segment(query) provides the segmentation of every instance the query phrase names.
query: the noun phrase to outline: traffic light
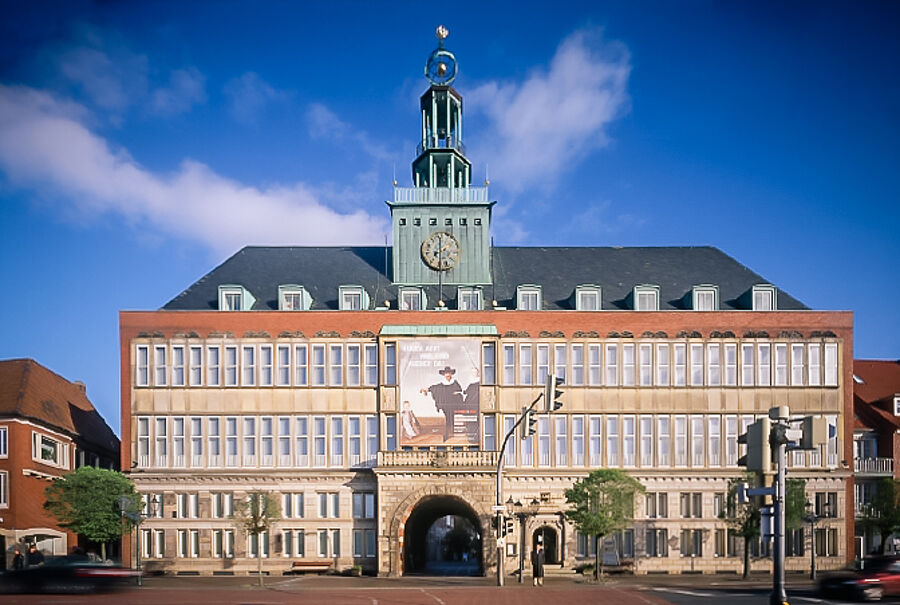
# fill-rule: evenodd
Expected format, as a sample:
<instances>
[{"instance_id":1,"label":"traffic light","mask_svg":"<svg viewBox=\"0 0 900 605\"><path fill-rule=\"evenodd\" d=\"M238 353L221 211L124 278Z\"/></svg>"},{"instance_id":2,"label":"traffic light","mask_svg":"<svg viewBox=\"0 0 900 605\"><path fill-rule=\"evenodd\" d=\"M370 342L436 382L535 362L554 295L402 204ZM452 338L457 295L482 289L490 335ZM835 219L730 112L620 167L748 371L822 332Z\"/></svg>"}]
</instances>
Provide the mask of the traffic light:
<instances>
[{"instance_id":1,"label":"traffic light","mask_svg":"<svg viewBox=\"0 0 900 605\"><path fill-rule=\"evenodd\" d=\"M522 425L521 437L523 440L533 435L536 431L536 425L537 419L533 409L525 408L523 406L524 417Z\"/></svg>"},{"instance_id":2,"label":"traffic light","mask_svg":"<svg viewBox=\"0 0 900 605\"><path fill-rule=\"evenodd\" d=\"M509 535L515 532L515 519L511 517L507 517L503 520L505 521L504 528L504 535Z\"/></svg>"},{"instance_id":3,"label":"traffic light","mask_svg":"<svg viewBox=\"0 0 900 605\"><path fill-rule=\"evenodd\" d=\"M766 474L772 472L772 458L769 437L771 429L771 420L767 417L762 417L747 427L747 432L738 437L738 443L747 446L746 455L738 459L738 465L744 466L749 470Z\"/></svg>"},{"instance_id":4,"label":"traffic light","mask_svg":"<svg viewBox=\"0 0 900 605\"><path fill-rule=\"evenodd\" d=\"M563 379L553 374L548 374L545 384L544 399L545 411L549 413L559 410L563 406L563 402L558 399L563 395L563 391L559 387L564 383Z\"/></svg>"}]
</instances>

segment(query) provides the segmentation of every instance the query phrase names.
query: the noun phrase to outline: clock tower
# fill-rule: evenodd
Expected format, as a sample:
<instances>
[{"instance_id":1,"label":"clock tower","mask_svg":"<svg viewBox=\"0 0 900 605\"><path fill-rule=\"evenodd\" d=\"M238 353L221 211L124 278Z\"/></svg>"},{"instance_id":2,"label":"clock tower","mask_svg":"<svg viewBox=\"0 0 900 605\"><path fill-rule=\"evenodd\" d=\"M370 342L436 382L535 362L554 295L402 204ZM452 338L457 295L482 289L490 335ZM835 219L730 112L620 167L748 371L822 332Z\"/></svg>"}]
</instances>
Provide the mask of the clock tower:
<instances>
[{"instance_id":1,"label":"clock tower","mask_svg":"<svg viewBox=\"0 0 900 605\"><path fill-rule=\"evenodd\" d=\"M435 284L465 286L490 285L490 222L492 203L488 197L488 187L471 187L471 165L466 157L462 136L462 97L451 85L457 74L457 63L454 55L443 46L448 30L440 25L436 31L439 46L430 54L425 67L425 75L431 85L420 99L421 138L412 167L413 187L394 187L394 200L387 202L391 210L393 233L393 282L398 285L418 286Z\"/></svg>"}]
</instances>

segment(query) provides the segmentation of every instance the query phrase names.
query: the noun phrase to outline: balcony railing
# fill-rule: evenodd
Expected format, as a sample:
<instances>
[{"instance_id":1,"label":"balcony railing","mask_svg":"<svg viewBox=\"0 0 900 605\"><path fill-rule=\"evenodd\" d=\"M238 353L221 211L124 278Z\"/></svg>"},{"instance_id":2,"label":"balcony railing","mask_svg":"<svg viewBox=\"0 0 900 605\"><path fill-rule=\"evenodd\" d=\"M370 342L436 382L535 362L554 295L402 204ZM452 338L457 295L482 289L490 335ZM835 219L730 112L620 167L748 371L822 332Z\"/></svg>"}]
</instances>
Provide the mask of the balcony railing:
<instances>
[{"instance_id":1,"label":"balcony railing","mask_svg":"<svg viewBox=\"0 0 900 605\"><path fill-rule=\"evenodd\" d=\"M854 458L854 471L857 474L872 475L882 475L889 476L893 475L893 458L879 457L873 458Z\"/></svg>"},{"instance_id":2,"label":"balcony railing","mask_svg":"<svg viewBox=\"0 0 900 605\"><path fill-rule=\"evenodd\" d=\"M377 452L377 467L434 467L438 468L479 467L488 467L492 468L496 466L498 452L492 451L479 451L417 450L413 451L387 451Z\"/></svg>"},{"instance_id":3,"label":"balcony railing","mask_svg":"<svg viewBox=\"0 0 900 605\"><path fill-rule=\"evenodd\" d=\"M488 187L463 187L459 188L439 187L432 188L428 187L394 187L394 203L426 203L441 204L485 202L489 202Z\"/></svg>"}]
</instances>

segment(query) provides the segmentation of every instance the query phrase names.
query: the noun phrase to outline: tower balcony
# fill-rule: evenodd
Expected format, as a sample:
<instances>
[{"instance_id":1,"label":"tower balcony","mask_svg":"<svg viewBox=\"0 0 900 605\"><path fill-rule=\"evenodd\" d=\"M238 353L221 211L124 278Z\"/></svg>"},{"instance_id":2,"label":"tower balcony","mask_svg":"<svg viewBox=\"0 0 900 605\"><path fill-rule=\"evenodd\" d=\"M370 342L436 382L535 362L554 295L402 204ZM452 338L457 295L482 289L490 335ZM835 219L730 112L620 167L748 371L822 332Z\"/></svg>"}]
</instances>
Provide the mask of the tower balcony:
<instances>
[{"instance_id":1,"label":"tower balcony","mask_svg":"<svg viewBox=\"0 0 900 605\"><path fill-rule=\"evenodd\" d=\"M376 467L381 469L396 468L451 468L492 469L496 467L499 453L495 451L473 450L464 451L444 450L412 450L408 451L378 451Z\"/></svg>"},{"instance_id":2,"label":"tower balcony","mask_svg":"<svg viewBox=\"0 0 900 605\"><path fill-rule=\"evenodd\" d=\"M854 459L854 474L864 476L893 476L893 458L881 457L865 457Z\"/></svg>"},{"instance_id":3,"label":"tower balcony","mask_svg":"<svg viewBox=\"0 0 900 605\"><path fill-rule=\"evenodd\" d=\"M437 187L433 188L427 187L394 187L394 203L441 204L489 203L488 187L463 187L459 188Z\"/></svg>"},{"instance_id":4,"label":"tower balcony","mask_svg":"<svg viewBox=\"0 0 900 605\"><path fill-rule=\"evenodd\" d=\"M466 148L461 139L455 136L448 137L429 137L429 144L426 145L421 142L417 144L416 153L416 157L420 156L426 151L451 149L455 150L465 157Z\"/></svg>"}]
</instances>

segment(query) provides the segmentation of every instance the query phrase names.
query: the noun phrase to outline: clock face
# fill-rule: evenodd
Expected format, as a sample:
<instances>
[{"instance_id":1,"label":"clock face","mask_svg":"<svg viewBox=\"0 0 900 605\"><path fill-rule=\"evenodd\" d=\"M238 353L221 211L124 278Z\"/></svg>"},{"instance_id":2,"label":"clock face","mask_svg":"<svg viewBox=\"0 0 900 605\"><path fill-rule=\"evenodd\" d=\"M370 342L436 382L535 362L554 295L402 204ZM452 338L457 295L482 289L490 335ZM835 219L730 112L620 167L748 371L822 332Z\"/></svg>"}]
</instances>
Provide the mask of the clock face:
<instances>
[{"instance_id":1,"label":"clock face","mask_svg":"<svg viewBox=\"0 0 900 605\"><path fill-rule=\"evenodd\" d=\"M425 74L428 80L434 84L442 86L450 84L455 78L457 74L457 64L454 55L449 51L439 48L432 53L427 62L425 69Z\"/></svg>"},{"instance_id":2,"label":"clock face","mask_svg":"<svg viewBox=\"0 0 900 605\"><path fill-rule=\"evenodd\" d=\"M439 271L444 271L454 267L459 258L461 248L459 242L452 234L445 232L435 232L428 236L422 244L421 249L422 258L426 264L433 269Z\"/></svg>"}]
</instances>

